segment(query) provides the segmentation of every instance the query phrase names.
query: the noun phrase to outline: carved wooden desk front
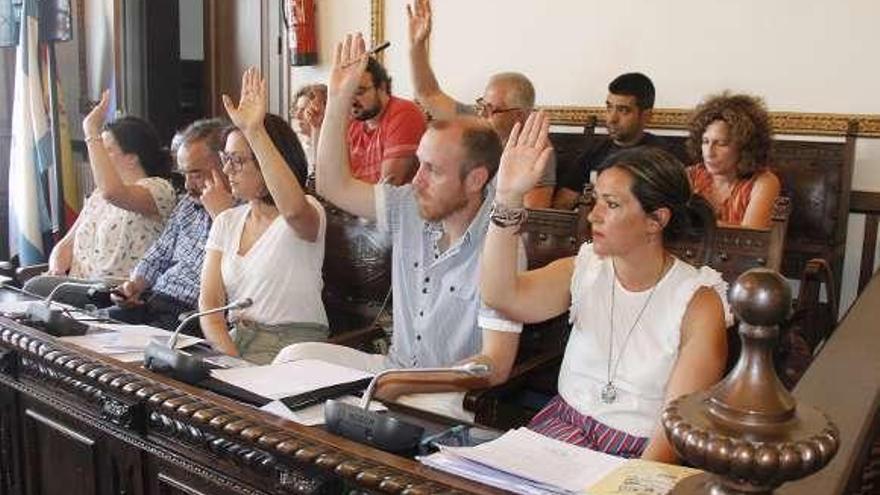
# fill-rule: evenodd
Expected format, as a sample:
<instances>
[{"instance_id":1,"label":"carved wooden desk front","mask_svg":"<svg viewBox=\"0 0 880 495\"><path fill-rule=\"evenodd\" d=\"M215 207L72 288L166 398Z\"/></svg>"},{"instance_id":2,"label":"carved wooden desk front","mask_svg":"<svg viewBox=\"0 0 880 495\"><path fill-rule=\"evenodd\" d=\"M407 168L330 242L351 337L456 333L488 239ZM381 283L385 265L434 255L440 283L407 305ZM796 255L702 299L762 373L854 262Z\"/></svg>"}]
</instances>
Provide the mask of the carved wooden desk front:
<instances>
[{"instance_id":1,"label":"carved wooden desk front","mask_svg":"<svg viewBox=\"0 0 880 495\"><path fill-rule=\"evenodd\" d=\"M300 426L214 394L156 375L133 364L126 364L82 349L0 316L0 494L104 494L184 494L328 493L365 492L421 494L446 493L497 493L493 489L427 468L412 460L401 458L342 439L319 429Z\"/></svg>"}]
</instances>

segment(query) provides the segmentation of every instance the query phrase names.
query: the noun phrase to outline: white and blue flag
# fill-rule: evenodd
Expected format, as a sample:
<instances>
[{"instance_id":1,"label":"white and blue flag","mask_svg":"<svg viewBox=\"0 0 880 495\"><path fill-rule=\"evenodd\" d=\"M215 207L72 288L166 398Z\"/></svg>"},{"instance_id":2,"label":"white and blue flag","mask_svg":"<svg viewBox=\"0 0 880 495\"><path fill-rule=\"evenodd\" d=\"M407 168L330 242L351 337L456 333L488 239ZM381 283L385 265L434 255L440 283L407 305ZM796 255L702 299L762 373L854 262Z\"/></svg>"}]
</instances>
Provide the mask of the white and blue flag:
<instances>
[{"instance_id":1,"label":"white and blue flag","mask_svg":"<svg viewBox=\"0 0 880 495\"><path fill-rule=\"evenodd\" d=\"M38 0L23 0L16 63L9 176L9 233L10 255L18 255L22 266L46 261L51 247L51 226L48 197L48 174L52 163L52 141L46 107L44 102L39 61L39 11Z\"/></svg>"}]
</instances>

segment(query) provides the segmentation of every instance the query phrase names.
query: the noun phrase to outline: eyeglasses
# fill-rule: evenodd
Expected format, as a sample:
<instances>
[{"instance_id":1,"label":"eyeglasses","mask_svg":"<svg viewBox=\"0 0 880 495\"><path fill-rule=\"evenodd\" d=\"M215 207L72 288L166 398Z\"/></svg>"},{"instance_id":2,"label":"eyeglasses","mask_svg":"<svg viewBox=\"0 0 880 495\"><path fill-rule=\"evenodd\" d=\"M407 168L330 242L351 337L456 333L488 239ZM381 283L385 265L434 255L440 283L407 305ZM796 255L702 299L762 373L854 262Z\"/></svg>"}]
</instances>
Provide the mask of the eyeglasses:
<instances>
[{"instance_id":1,"label":"eyeglasses","mask_svg":"<svg viewBox=\"0 0 880 495\"><path fill-rule=\"evenodd\" d=\"M254 160L254 156L244 156L223 151L218 152L220 161L223 166L228 168L229 173L239 173L242 169L245 163Z\"/></svg>"},{"instance_id":2,"label":"eyeglasses","mask_svg":"<svg viewBox=\"0 0 880 495\"><path fill-rule=\"evenodd\" d=\"M515 107L504 109L495 108L492 104L485 101L483 97L481 97L476 99L474 108L477 114L485 118L489 118L495 115L515 111L522 109L518 107Z\"/></svg>"}]
</instances>

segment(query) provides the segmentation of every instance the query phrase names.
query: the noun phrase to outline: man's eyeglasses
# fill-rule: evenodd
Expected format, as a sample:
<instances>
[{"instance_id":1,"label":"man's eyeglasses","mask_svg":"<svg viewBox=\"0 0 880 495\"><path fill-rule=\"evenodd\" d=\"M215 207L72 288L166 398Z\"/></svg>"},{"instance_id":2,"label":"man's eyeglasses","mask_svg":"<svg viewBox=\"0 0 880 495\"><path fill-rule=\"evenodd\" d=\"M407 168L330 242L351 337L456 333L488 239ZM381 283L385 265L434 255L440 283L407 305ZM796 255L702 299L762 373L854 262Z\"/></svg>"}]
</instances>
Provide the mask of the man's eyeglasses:
<instances>
[{"instance_id":1,"label":"man's eyeglasses","mask_svg":"<svg viewBox=\"0 0 880 495\"><path fill-rule=\"evenodd\" d=\"M485 118L489 118L495 115L514 111L521 110L519 107L515 107L504 109L495 108L492 104L485 101L483 97L481 97L476 99L474 108L477 114Z\"/></svg>"},{"instance_id":2,"label":"man's eyeglasses","mask_svg":"<svg viewBox=\"0 0 880 495\"><path fill-rule=\"evenodd\" d=\"M224 151L218 153L221 164L228 169L229 173L237 173L241 171L245 163L254 160L254 156L245 156L233 153L229 153Z\"/></svg>"}]
</instances>

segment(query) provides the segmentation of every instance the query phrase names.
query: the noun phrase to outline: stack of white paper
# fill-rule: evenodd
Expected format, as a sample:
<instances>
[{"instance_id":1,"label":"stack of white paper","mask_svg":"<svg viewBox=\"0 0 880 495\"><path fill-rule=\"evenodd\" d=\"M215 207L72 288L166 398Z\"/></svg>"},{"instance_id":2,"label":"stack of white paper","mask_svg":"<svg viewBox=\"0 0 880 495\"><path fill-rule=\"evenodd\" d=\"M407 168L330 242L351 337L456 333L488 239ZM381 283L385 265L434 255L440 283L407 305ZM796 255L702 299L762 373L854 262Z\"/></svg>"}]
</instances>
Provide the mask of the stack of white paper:
<instances>
[{"instance_id":1,"label":"stack of white paper","mask_svg":"<svg viewBox=\"0 0 880 495\"><path fill-rule=\"evenodd\" d=\"M62 340L102 354L111 355L116 359L128 362L134 362L142 360L144 351L149 343L154 340L165 343L172 334L170 331L145 325L105 324L91 326L89 332L81 336L61 337ZM180 335L177 342L176 348L183 348L202 341L202 339L186 335Z\"/></svg>"},{"instance_id":2,"label":"stack of white paper","mask_svg":"<svg viewBox=\"0 0 880 495\"><path fill-rule=\"evenodd\" d=\"M370 373L318 360L301 360L285 363L232 369L212 370L212 376L264 397L272 399L279 399L315 390L321 388L371 377ZM319 404L293 412L278 400L273 401L260 409L306 425L324 424L323 404ZM351 400L349 397L341 400Z\"/></svg>"},{"instance_id":3,"label":"stack of white paper","mask_svg":"<svg viewBox=\"0 0 880 495\"><path fill-rule=\"evenodd\" d=\"M552 493L565 494L586 492L587 488L596 483L614 469L624 463L623 459L562 442L539 434L525 428L508 431L498 439L473 447L444 447L440 452L420 458L421 462L429 466L506 490L527 495Z\"/></svg>"}]
</instances>

